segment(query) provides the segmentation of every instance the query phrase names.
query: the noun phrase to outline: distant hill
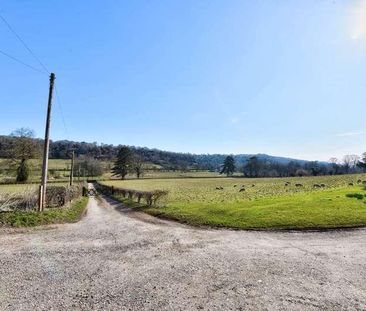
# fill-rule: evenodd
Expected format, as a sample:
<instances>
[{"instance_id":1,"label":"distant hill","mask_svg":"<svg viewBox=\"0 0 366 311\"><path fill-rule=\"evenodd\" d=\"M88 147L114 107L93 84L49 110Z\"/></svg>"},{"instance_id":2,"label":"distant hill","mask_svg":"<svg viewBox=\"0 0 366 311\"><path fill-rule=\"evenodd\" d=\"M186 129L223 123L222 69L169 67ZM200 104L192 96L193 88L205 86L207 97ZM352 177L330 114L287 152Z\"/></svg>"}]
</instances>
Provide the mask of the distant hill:
<instances>
[{"instance_id":1,"label":"distant hill","mask_svg":"<svg viewBox=\"0 0 366 311\"><path fill-rule=\"evenodd\" d=\"M309 161L284 157L274 156L259 153L257 154L241 154L233 155L234 159L235 159L236 165L240 166L245 164L250 157L255 156L262 161L281 164L286 165L292 162L302 165L309 162ZM203 166L218 167L222 164L227 154L204 154L200 155L192 155L195 159L199 166Z\"/></svg>"},{"instance_id":2,"label":"distant hill","mask_svg":"<svg viewBox=\"0 0 366 311\"><path fill-rule=\"evenodd\" d=\"M223 162L227 154L197 154L173 152L141 147L130 146L136 154L142 157L145 162L156 164L166 169L208 169L213 170L218 169ZM65 159L69 158L69 150L74 149L77 156L87 156L99 159L111 159L115 158L121 145L116 146L108 144L102 144L63 140L59 141L51 141L50 146L50 158L57 159ZM233 156L238 167L245 164L249 157L255 156L262 161L286 165L291 162L303 165L310 161L268 155L266 154L238 154ZM7 136L0 136L0 158L4 158L8 157L9 151L13 144L15 137ZM40 146L42 145L42 140L36 139Z\"/></svg>"}]
</instances>

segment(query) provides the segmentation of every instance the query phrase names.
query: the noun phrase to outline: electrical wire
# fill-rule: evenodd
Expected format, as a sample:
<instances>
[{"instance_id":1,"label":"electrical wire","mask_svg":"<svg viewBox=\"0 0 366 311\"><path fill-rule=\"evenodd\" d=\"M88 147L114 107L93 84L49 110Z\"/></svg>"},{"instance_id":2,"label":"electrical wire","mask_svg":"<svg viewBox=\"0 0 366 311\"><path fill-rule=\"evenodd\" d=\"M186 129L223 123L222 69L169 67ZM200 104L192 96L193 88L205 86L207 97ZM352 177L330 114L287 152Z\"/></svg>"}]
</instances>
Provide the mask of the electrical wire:
<instances>
[{"instance_id":1,"label":"electrical wire","mask_svg":"<svg viewBox=\"0 0 366 311\"><path fill-rule=\"evenodd\" d=\"M8 21L4 18L4 16L0 14L0 19L4 22L7 27L15 36L28 51L41 66L47 73L51 73L50 72L43 63L35 54L29 47L16 31L12 28Z\"/></svg>"},{"instance_id":2,"label":"electrical wire","mask_svg":"<svg viewBox=\"0 0 366 311\"><path fill-rule=\"evenodd\" d=\"M5 56L31 69L37 72L42 74L46 74L45 72L30 65L22 61L15 57L14 57L7 53L1 50L0 49L0 53Z\"/></svg>"},{"instance_id":3,"label":"electrical wire","mask_svg":"<svg viewBox=\"0 0 366 311\"><path fill-rule=\"evenodd\" d=\"M20 60L0 50L0 53L12 59L17 62L34 70L43 74L50 74L50 72L44 64L30 48L21 37L14 29L10 24L5 18L4 16L0 14L0 18L4 23L10 31L21 43L39 64L43 69L43 71L32 66L27 64ZM56 99L60 113L64 129L67 137L69 138L68 130L66 124L63 112L62 105L59 94L57 90L57 87L55 85L55 89Z\"/></svg>"},{"instance_id":4,"label":"electrical wire","mask_svg":"<svg viewBox=\"0 0 366 311\"><path fill-rule=\"evenodd\" d=\"M64 116L61 102L59 94L56 85L55 88L56 99L60 113L62 121L67 138L69 139L69 135L65 120Z\"/></svg>"}]
</instances>

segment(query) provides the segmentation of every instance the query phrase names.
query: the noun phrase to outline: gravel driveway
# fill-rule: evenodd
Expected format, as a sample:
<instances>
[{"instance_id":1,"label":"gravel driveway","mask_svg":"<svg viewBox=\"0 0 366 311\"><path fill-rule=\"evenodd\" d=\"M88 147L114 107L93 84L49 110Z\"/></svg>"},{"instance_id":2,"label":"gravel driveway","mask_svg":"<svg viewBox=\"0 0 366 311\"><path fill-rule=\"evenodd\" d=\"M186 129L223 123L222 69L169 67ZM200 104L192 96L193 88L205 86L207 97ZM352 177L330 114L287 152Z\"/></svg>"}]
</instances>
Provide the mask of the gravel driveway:
<instances>
[{"instance_id":1,"label":"gravel driveway","mask_svg":"<svg viewBox=\"0 0 366 311\"><path fill-rule=\"evenodd\" d=\"M90 198L87 216L79 223L53 226L29 230L0 230L0 310L313 310L366 310L366 230L303 233L295 232L256 232L195 229L171 222L158 220L147 215L130 211L113 202L99 202L94 198Z\"/></svg>"}]
</instances>

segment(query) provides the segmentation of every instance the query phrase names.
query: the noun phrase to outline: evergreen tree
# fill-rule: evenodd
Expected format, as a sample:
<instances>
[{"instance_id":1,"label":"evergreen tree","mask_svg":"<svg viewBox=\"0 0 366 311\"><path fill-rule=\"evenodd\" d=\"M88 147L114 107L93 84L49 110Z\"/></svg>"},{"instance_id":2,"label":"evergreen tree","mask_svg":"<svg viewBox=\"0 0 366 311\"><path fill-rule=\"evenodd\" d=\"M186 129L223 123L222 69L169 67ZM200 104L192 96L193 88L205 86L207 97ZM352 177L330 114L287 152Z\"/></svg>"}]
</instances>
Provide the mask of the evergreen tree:
<instances>
[{"instance_id":1,"label":"evergreen tree","mask_svg":"<svg viewBox=\"0 0 366 311\"><path fill-rule=\"evenodd\" d=\"M131 171L133 164L133 154L129 147L125 146L124 146L120 148L120 149L117 156L117 160L116 160L112 169L112 175L120 177L121 179L125 179L126 175Z\"/></svg>"},{"instance_id":2,"label":"evergreen tree","mask_svg":"<svg viewBox=\"0 0 366 311\"><path fill-rule=\"evenodd\" d=\"M247 177L258 177L260 169L262 165L261 161L255 156L251 156L247 161L247 162L244 167L244 175Z\"/></svg>"},{"instance_id":3,"label":"evergreen tree","mask_svg":"<svg viewBox=\"0 0 366 311\"><path fill-rule=\"evenodd\" d=\"M28 180L29 174L29 168L27 164L26 160L23 159L20 164L17 170L17 174L16 181L19 182L26 182Z\"/></svg>"},{"instance_id":4,"label":"evergreen tree","mask_svg":"<svg viewBox=\"0 0 366 311\"><path fill-rule=\"evenodd\" d=\"M220 174L224 174L223 173L229 176L233 174L235 170L235 161L233 157L234 156L227 156L225 159L221 169Z\"/></svg>"}]
</instances>

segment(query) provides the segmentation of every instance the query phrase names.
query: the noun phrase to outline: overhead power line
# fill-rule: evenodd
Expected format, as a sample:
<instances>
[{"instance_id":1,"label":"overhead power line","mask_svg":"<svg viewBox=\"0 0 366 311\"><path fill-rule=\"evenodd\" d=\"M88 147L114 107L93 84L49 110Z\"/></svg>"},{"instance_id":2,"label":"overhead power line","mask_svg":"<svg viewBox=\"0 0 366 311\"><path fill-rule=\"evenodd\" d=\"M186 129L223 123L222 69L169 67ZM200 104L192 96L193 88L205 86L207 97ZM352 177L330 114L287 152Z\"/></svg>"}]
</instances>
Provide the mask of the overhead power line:
<instances>
[{"instance_id":1,"label":"overhead power line","mask_svg":"<svg viewBox=\"0 0 366 311\"><path fill-rule=\"evenodd\" d=\"M29 68L42 74L44 74L46 73L42 70L36 68L24 62L1 50L0 49L0 53L5 56Z\"/></svg>"},{"instance_id":2,"label":"overhead power line","mask_svg":"<svg viewBox=\"0 0 366 311\"><path fill-rule=\"evenodd\" d=\"M64 128L65 131L68 139L69 139L69 135L65 120L64 116L61 102L60 97L58 93L57 87L55 87L55 91L57 103L59 108L62 121Z\"/></svg>"},{"instance_id":3,"label":"overhead power line","mask_svg":"<svg viewBox=\"0 0 366 311\"><path fill-rule=\"evenodd\" d=\"M7 27L15 36L28 51L41 66L46 72L46 73L50 73L50 72L43 63L35 54L29 47L16 31L12 28L8 21L0 14L0 19L4 22Z\"/></svg>"},{"instance_id":4,"label":"overhead power line","mask_svg":"<svg viewBox=\"0 0 366 311\"><path fill-rule=\"evenodd\" d=\"M4 16L0 14L0 18L4 23L12 34L19 40L24 47L32 56L39 64L43 69L43 70L38 69L12 56L11 55L0 50L0 53L23 65L43 74L50 74L50 72L44 64L40 59L31 49L5 18ZM57 103L59 108L63 125L66 135L69 139L69 136L64 116L62 106L61 100L56 87L55 86L55 91Z\"/></svg>"}]
</instances>

